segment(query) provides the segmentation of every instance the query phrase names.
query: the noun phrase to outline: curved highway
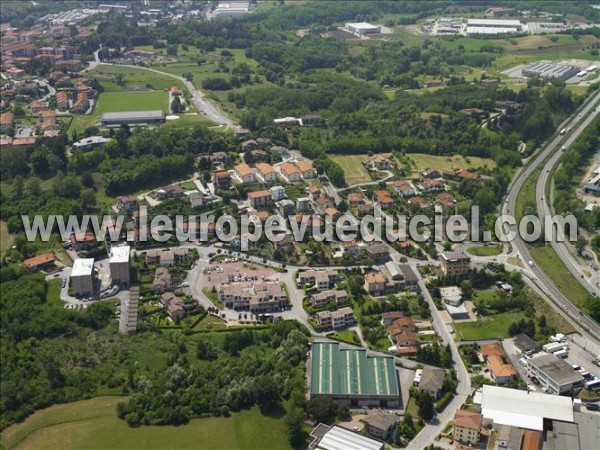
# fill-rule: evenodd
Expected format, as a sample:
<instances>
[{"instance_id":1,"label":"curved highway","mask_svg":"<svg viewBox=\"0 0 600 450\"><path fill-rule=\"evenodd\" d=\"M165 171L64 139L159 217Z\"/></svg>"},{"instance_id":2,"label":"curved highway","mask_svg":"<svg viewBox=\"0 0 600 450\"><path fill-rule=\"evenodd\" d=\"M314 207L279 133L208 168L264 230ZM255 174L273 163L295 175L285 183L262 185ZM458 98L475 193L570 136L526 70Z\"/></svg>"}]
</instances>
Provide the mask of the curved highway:
<instances>
[{"instance_id":1,"label":"curved highway","mask_svg":"<svg viewBox=\"0 0 600 450\"><path fill-rule=\"evenodd\" d=\"M596 108L600 100L600 92L596 92L572 118L564 123L562 127L568 128L574 131L567 137L560 135L555 136L536 156L531 163L519 172L510 184L505 202L501 212L506 215L514 214L517 198L525 182L544 162L549 156L559 158L562 153L561 147L570 145L574 142L593 119L597 113ZM586 329L593 339L598 340L600 333L600 325L587 316L583 315L579 308L571 303L569 299L556 287L552 281L536 264L526 269L534 275L535 281L540 289L544 291L550 298L570 316L576 320L582 327ZM511 226L509 231L516 232L516 237L511 243L516 252L525 264L532 259L528 251L527 245L519 236L517 226ZM542 207L539 215L547 213ZM538 201L538 209L541 206ZM582 280L578 275L577 279Z\"/></svg>"},{"instance_id":2,"label":"curved highway","mask_svg":"<svg viewBox=\"0 0 600 450\"><path fill-rule=\"evenodd\" d=\"M600 289L592 283L585 277L584 268L573 254L569 250L568 245L564 242L557 242L555 233L553 233L553 238L551 244L554 250L574 277L591 293L596 296L600 295ZM551 176L553 170L560 161L562 156L562 151L558 151L552 155L543 168L536 185L536 200L538 213L541 217L552 214L552 212L545 194L545 189ZM579 135L594 119L597 114L597 107L586 116L579 126L578 130L564 141L561 148L568 149L573 143ZM598 104L598 95L595 102L590 102L590 108Z\"/></svg>"}]
</instances>

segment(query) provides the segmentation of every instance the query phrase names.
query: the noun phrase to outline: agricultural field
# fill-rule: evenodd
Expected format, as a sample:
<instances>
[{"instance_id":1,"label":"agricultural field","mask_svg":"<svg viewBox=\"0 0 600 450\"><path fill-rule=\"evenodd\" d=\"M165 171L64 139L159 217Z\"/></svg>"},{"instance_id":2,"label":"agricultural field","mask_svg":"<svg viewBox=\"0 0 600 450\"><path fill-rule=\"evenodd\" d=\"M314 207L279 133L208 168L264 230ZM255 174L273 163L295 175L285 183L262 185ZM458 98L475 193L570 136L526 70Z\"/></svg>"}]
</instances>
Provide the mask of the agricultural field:
<instances>
[{"instance_id":1,"label":"agricultural field","mask_svg":"<svg viewBox=\"0 0 600 450\"><path fill-rule=\"evenodd\" d=\"M366 155L331 155L330 158L341 166L345 174L345 180L347 185L350 185L372 181L370 176L363 163L370 158Z\"/></svg>"},{"instance_id":2,"label":"agricultural field","mask_svg":"<svg viewBox=\"0 0 600 450\"><path fill-rule=\"evenodd\" d=\"M421 172L427 170L450 171L466 169L471 169L484 168L493 169L496 165L494 161L488 158L472 157L463 157L462 155L442 156L423 154L409 154L407 157L409 161L409 169L416 172Z\"/></svg>"},{"instance_id":3,"label":"agricultural field","mask_svg":"<svg viewBox=\"0 0 600 450\"><path fill-rule=\"evenodd\" d=\"M283 449L291 448L288 443L283 419L262 415L258 408L235 413L230 417L214 417L199 419L192 419L189 424L181 426L143 426L136 428L129 427L125 421L118 419L116 412L116 404L127 399L124 397L98 397L94 399L54 406L37 412L22 423L10 427L3 432L1 438L2 448L7 450L84 449L88 450L131 449L159 450L206 449Z\"/></svg>"}]
</instances>

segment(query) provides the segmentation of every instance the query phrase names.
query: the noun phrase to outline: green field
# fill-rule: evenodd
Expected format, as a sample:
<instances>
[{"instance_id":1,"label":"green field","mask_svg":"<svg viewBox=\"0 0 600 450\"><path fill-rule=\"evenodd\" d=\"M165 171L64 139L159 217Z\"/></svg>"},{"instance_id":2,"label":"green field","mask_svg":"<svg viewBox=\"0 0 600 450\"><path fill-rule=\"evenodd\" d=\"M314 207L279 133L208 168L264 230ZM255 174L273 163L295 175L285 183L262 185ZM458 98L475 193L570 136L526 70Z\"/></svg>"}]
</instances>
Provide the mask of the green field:
<instances>
[{"instance_id":1,"label":"green field","mask_svg":"<svg viewBox=\"0 0 600 450\"><path fill-rule=\"evenodd\" d=\"M163 91L142 91L138 92L105 92L100 95L98 102L93 112L98 115L107 112L139 111L154 110L162 110L168 113L168 93Z\"/></svg>"},{"instance_id":2,"label":"green field","mask_svg":"<svg viewBox=\"0 0 600 450\"><path fill-rule=\"evenodd\" d=\"M510 324L524 317L523 312L507 312L488 316L482 317L477 321L472 322L454 323L454 326L461 340L473 340L494 339L500 337L509 337L508 328Z\"/></svg>"},{"instance_id":3,"label":"green field","mask_svg":"<svg viewBox=\"0 0 600 450\"><path fill-rule=\"evenodd\" d=\"M494 256L498 255L502 253L502 247L498 246L471 246L466 249L467 253L471 254L475 256Z\"/></svg>"},{"instance_id":4,"label":"green field","mask_svg":"<svg viewBox=\"0 0 600 450\"><path fill-rule=\"evenodd\" d=\"M62 281L60 278L53 279L48 282L48 287L46 295L46 303L61 306L62 302L60 296Z\"/></svg>"},{"instance_id":5,"label":"green field","mask_svg":"<svg viewBox=\"0 0 600 450\"><path fill-rule=\"evenodd\" d=\"M152 72L143 68L139 68L100 64L93 70L87 73L90 78L95 78L105 89L105 91L115 91L120 92L132 87L154 90L165 90L171 87L176 86L182 89L186 89L180 80L168 75ZM123 85L117 84L117 76L120 74L123 78ZM161 70L160 66L157 70Z\"/></svg>"},{"instance_id":6,"label":"green field","mask_svg":"<svg viewBox=\"0 0 600 450\"><path fill-rule=\"evenodd\" d=\"M289 449L283 418L275 418L262 415L257 408L237 413L228 418L214 417L191 420L189 424L175 427L167 426L154 426L131 428L116 416L116 404L125 397L98 397L94 399L54 406L37 412L21 423L8 428L1 435L2 447L7 450L53 450L57 449L66 450L105 450L121 449L134 450L237 449Z\"/></svg>"},{"instance_id":7,"label":"green field","mask_svg":"<svg viewBox=\"0 0 600 450\"><path fill-rule=\"evenodd\" d=\"M528 250L535 263L548 275L559 290L576 305L581 308L585 308L587 300L590 296L586 289L579 283L567 269L551 246L529 246Z\"/></svg>"},{"instance_id":8,"label":"green field","mask_svg":"<svg viewBox=\"0 0 600 450\"><path fill-rule=\"evenodd\" d=\"M456 170L469 169L486 168L493 169L496 165L494 161L488 158L472 157L464 157L461 155L441 156L422 154L409 154L407 156L410 161L410 169L419 172L426 170L451 171Z\"/></svg>"},{"instance_id":9,"label":"green field","mask_svg":"<svg viewBox=\"0 0 600 450\"><path fill-rule=\"evenodd\" d=\"M369 159L368 155L331 155L330 158L340 165L344 172L346 184L350 185L372 181L370 176L363 163Z\"/></svg>"},{"instance_id":10,"label":"green field","mask_svg":"<svg viewBox=\"0 0 600 450\"><path fill-rule=\"evenodd\" d=\"M11 247L13 242L13 237L9 233L7 223L3 221L0 221L0 255L4 255Z\"/></svg>"}]
</instances>

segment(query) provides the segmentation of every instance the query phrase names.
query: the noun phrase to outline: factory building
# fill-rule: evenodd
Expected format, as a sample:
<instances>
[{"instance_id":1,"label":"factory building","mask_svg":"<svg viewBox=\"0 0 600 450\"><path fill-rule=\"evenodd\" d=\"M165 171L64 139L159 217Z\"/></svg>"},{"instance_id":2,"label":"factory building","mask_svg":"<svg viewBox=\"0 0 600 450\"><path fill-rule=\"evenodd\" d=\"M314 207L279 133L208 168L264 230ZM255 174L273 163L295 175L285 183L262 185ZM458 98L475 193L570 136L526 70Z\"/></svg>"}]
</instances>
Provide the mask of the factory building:
<instances>
[{"instance_id":1,"label":"factory building","mask_svg":"<svg viewBox=\"0 0 600 450\"><path fill-rule=\"evenodd\" d=\"M523 68L522 75L526 77L538 77L544 79L557 79L566 80L578 74L579 68L570 65L543 61L533 63Z\"/></svg>"},{"instance_id":2,"label":"factory building","mask_svg":"<svg viewBox=\"0 0 600 450\"><path fill-rule=\"evenodd\" d=\"M310 396L321 395L327 396L338 403L347 405L351 407L374 406L386 408L398 407L400 403L400 390L393 357L369 355L365 349L341 348L338 342L323 341L313 343L311 355Z\"/></svg>"},{"instance_id":3,"label":"factory building","mask_svg":"<svg viewBox=\"0 0 600 450\"><path fill-rule=\"evenodd\" d=\"M527 360L528 364L526 368L529 376L536 378L543 387L546 392L557 395L571 395L581 390L584 384L584 378L578 373L567 363L553 354L542 353Z\"/></svg>"},{"instance_id":4,"label":"factory building","mask_svg":"<svg viewBox=\"0 0 600 450\"><path fill-rule=\"evenodd\" d=\"M373 25L369 23L363 22L357 23L346 23L345 28L349 31L357 35L361 36L369 34L377 34L381 32L381 27L377 25Z\"/></svg>"}]
</instances>

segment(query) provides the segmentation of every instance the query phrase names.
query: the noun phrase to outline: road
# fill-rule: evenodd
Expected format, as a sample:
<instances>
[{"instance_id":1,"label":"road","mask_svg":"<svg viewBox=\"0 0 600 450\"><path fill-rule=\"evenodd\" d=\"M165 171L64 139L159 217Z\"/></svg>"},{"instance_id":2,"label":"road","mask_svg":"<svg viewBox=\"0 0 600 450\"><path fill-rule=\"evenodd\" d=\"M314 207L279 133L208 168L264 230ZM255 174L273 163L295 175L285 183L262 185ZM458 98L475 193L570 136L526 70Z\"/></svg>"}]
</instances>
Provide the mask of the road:
<instances>
[{"instance_id":1,"label":"road","mask_svg":"<svg viewBox=\"0 0 600 450\"><path fill-rule=\"evenodd\" d=\"M546 159L552 155L561 154L561 145L571 145L583 131L595 115L594 108L600 100L600 92L596 92L592 97L570 120L560 126L575 130L566 138L560 135L555 136L537 155L530 164L520 171L510 183L505 202L502 209L503 214L509 216L515 212L517 198L522 187L526 181ZM541 290L571 317L575 319L583 328L588 330L588 334L597 340L600 335L600 325L585 315L580 314L579 308L572 304L568 298L556 287L552 281L536 264L524 270L533 274L533 280ZM532 259L526 244L520 237L516 226L511 226L510 231L515 232L517 237L512 241L514 252L525 264ZM576 125L583 117L582 124ZM580 281L580 277L575 277Z\"/></svg>"},{"instance_id":2,"label":"road","mask_svg":"<svg viewBox=\"0 0 600 450\"><path fill-rule=\"evenodd\" d=\"M557 242L555 234L551 243L554 250L574 277L590 292L600 296L600 289L588 280L585 276L585 270L587 267L580 262L570 251L568 245L564 242ZM551 177L552 172L560 161L562 156L562 151L557 151L552 155L543 168L536 184L536 199L538 212L541 217L552 214L548 199L545 194L545 189ZM564 141L562 145L566 148L570 147L579 135L591 122L597 115L595 108L582 121L577 130ZM592 108L599 103L600 96L596 96L596 101L591 101L588 107Z\"/></svg>"},{"instance_id":3,"label":"road","mask_svg":"<svg viewBox=\"0 0 600 450\"><path fill-rule=\"evenodd\" d=\"M94 61L89 62L88 67L81 71L83 72L92 70L101 65L127 67L136 69L140 69L175 78L184 84L188 90L191 96L190 100L197 110L199 114L220 125L230 128L235 128L237 125L223 112L214 105L200 90L196 89L193 83L182 77L177 75L160 71L155 69L134 65L126 65L100 62L98 55L99 50L94 53Z\"/></svg>"},{"instance_id":4,"label":"road","mask_svg":"<svg viewBox=\"0 0 600 450\"><path fill-rule=\"evenodd\" d=\"M408 444L407 449L421 450L430 445L435 443L435 439L443 430L448 422L453 419L455 412L460 408L472 391L471 380L470 376L459 354L457 344L437 309L431 296L414 262L411 266L418 278L419 287L431 310L433 326L444 343L450 345L454 362L454 366L458 379L458 385L456 390L456 394L453 399L442 412L437 414L433 421L427 423L417 436Z\"/></svg>"}]
</instances>

